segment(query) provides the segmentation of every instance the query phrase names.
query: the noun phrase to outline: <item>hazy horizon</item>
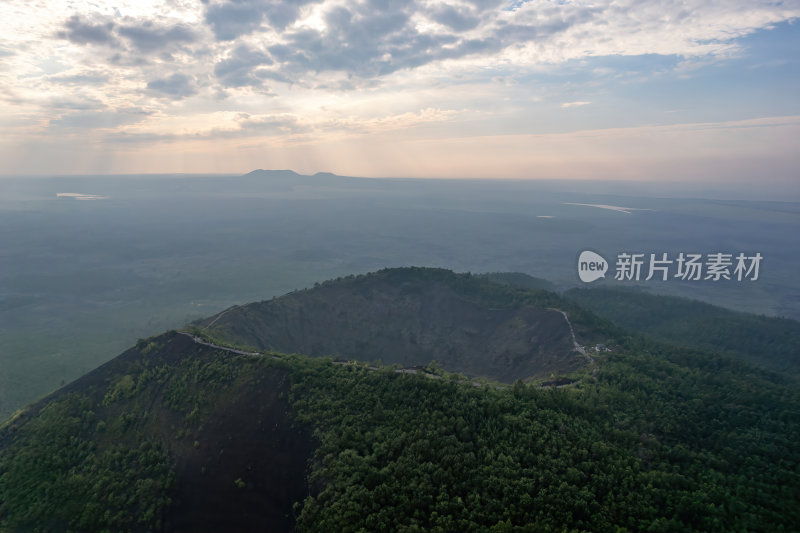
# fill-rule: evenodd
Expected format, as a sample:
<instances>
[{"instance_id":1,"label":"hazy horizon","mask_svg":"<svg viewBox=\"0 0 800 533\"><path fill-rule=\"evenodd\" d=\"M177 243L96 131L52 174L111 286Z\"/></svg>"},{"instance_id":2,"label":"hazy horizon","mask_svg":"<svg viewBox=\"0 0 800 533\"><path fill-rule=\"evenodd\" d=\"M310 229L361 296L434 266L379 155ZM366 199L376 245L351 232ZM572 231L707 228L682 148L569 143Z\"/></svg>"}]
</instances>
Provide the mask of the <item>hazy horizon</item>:
<instances>
[{"instance_id":1,"label":"hazy horizon","mask_svg":"<svg viewBox=\"0 0 800 533\"><path fill-rule=\"evenodd\" d=\"M300 176L312 176L316 174L333 174L339 177L366 180L454 181L465 180L469 182L508 183L530 183L552 190L597 194L611 194L629 196L647 196L673 198L726 200L751 200L781 202L800 202L800 184L791 182L766 188L759 182L720 183L712 181L692 180L653 181L649 180L599 179L575 178L567 179L537 178L459 177L399 176L395 175L379 176L359 176L335 174L325 170L304 174L293 169L252 169L244 173L162 173L78 174L0 174L0 180L29 179L72 179L76 178L99 179L105 178L144 179L162 178L171 179L238 178L255 171L280 172L286 171L294 172Z\"/></svg>"},{"instance_id":2,"label":"hazy horizon","mask_svg":"<svg viewBox=\"0 0 800 533\"><path fill-rule=\"evenodd\" d=\"M269 2L252 0L76 2L41 5L12 0L0 6L0 174L243 173L256 168L292 168L307 175L326 170L340 175L451 178L613 179L673 182L705 181L720 187L758 182L760 188L792 191L800 161L799 45L800 2L683 2L679 5L657 3L419 0L405 2L309 0L301 2Z\"/></svg>"}]
</instances>

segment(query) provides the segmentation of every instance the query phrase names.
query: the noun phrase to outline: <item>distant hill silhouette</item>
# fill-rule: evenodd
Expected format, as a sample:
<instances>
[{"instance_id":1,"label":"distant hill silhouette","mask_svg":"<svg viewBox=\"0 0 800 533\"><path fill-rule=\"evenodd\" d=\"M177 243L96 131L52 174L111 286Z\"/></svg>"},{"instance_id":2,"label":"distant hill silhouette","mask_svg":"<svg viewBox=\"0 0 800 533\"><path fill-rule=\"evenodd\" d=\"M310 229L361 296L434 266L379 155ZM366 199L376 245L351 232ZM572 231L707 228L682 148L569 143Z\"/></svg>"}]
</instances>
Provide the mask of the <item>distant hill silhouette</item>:
<instances>
[{"instance_id":1,"label":"distant hill silhouette","mask_svg":"<svg viewBox=\"0 0 800 533\"><path fill-rule=\"evenodd\" d=\"M329 172L319 172L312 175L306 175L300 174L292 170L272 170L256 169L235 179L243 179L249 182L258 182L267 185L272 189L290 189L296 186L313 186L340 185L351 184L357 179L337 175Z\"/></svg>"}]
</instances>

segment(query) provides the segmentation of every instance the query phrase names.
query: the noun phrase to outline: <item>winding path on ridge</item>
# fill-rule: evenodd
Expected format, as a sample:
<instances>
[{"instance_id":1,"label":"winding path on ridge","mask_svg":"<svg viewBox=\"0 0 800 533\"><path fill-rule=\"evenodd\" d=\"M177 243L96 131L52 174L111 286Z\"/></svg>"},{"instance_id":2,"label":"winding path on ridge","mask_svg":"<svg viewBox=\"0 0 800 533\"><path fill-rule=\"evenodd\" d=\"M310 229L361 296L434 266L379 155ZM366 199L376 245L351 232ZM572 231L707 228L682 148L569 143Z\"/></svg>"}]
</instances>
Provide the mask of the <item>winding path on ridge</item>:
<instances>
[{"instance_id":1,"label":"winding path on ridge","mask_svg":"<svg viewBox=\"0 0 800 533\"><path fill-rule=\"evenodd\" d=\"M215 349L249 357L265 357L267 354L218 345L204 340L200 337L184 331L178 331L178 334L188 337L195 343ZM551 308L551 310L558 312L563 315L569 328L574 349L585 357L592 368L592 375L596 375L597 369L596 362L586 348L578 343L571 323L566 312L562 310ZM418 367L411 367L409 368L400 368L395 370L396 373L405 374L416 374L420 372L427 377L434 379L443 379L441 375L434 374ZM458 383L469 383L475 387L479 387L487 384L472 380L459 380ZM219 314L209 326L218 320L223 315L232 309L233 307ZM379 367L369 366L366 368L371 371L377 371ZM507 388L509 385L491 385L496 388ZM348 362L338 361L332 363L341 365L348 364ZM272 354L272 358L277 359L282 359L277 355ZM560 385L555 388L560 388L566 385Z\"/></svg>"},{"instance_id":2,"label":"winding path on ridge","mask_svg":"<svg viewBox=\"0 0 800 533\"><path fill-rule=\"evenodd\" d=\"M598 369L595 359L586 348L578 343L575 336L574 329L570 321L566 312L558 309L550 308L552 310L561 313L564 317L568 325L575 350L582 354L587 360L591 369L592 376L596 376Z\"/></svg>"}]
</instances>

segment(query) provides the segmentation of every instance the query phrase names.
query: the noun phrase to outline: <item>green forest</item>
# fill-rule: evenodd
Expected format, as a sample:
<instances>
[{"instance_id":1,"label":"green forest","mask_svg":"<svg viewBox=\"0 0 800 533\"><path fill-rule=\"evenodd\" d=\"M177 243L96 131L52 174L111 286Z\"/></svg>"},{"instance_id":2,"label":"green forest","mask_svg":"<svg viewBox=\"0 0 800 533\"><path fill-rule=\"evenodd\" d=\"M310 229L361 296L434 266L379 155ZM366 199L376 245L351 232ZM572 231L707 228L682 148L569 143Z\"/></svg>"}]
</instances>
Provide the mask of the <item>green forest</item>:
<instances>
[{"instance_id":1,"label":"green forest","mask_svg":"<svg viewBox=\"0 0 800 533\"><path fill-rule=\"evenodd\" d=\"M192 441L191 428L201 425L215 397L241 383L285 372L291 382L289 397L298 423L312 426L317 443L309 478L310 496L294 504L297 531L790 531L800 528L799 420L800 402L795 384L723 357L631 339L631 346L605 356L599 371L568 388L542 388L519 381L511 385L475 385L435 368L414 375L399 373L391 366L375 370L361 363L336 364L329 359L294 356L251 358L217 351L196 360L185 358L163 365L152 341L142 347L150 351L126 369L127 379L109 385L103 397L71 393L50 402L26 424L7 423L0 434L13 442L0 455L0 516L3 531L160 531L175 475L168 460L171 441ZM159 399L179 423L165 436L162 428L143 423L141 406L151 402L154 386L163 392Z\"/></svg>"},{"instance_id":2,"label":"green forest","mask_svg":"<svg viewBox=\"0 0 800 533\"><path fill-rule=\"evenodd\" d=\"M295 354L235 352L197 328L146 339L115 359L45 399L21 411L0 427L0 529L3 533L191 531L188 520L203 509L186 508L188 502L226 502L217 515L197 518L208 521L244 516L274 505L271 530L309 532L434 531L438 532L661 531L775 532L800 530L800 390L796 377L760 368L722 351L675 345L626 332L552 293L523 291L434 270L382 273L403 283L409 276L441 278L471 299L503 304L566 308L577 329L608 339L614 351L595 353L591 364L569 375L510 383L466 377L433 361L424 369ZM262 523L252 522L228 526L237 531L265 530Z\"/></svg>"},{"instance_id":3,"label":"green forest","mask_svg":"<svg viewBox=\"0 0 800 533\"><path fill-rule=\"evenodd\" d=\"M798 394L794 391L727 360L707 358L693 352L683 352L673 359L654 353L609 355L597 377L572 388L542 390L519 382L504 388L472 386L418 376L403 376L387 371L372 372L357 364L337 368L320 361L306 361L292 395L303 419L315 424L320 442L313 479L322 490L302 504L298 525L301 531L765 531L795 530L800 524L800 474L798 470Z\"/></svg>"},{"instance_id":4,"label":"green forest","mask_svg":"<svg viewBox=\"0 0 800 533\"><path fill-rule=\"evenodd\" d=\"M677 297L651 294L631 290L598 288L569 289L563 296L570 301L627 329L639 332L652 338L684 346L693 346L725 353L775 371L800 374L800 322L790 319L741 313L706 303Z\"/></svg>"}]
</instances>

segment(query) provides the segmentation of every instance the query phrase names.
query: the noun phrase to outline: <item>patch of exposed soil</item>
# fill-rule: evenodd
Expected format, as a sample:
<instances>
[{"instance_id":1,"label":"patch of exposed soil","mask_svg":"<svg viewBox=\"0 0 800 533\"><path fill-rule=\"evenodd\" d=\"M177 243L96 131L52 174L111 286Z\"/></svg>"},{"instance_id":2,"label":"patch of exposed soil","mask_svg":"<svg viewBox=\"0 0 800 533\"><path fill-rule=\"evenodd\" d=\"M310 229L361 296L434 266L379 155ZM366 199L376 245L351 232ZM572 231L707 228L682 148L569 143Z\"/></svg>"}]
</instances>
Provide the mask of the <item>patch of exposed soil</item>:
<instances>
[{"instance_id":1,"label":"patch of exposed soil","mask_svg":"<svg viewBox=\"0 0 800 533\"><path fill-rule=\"evenodd\" d=\"M292 505L307 496L306 479L308 461L312 455L314 446L309 429L293 425L289 405L282 395L288 391L288 381L285 375L273 370L270 374L257 376L243 388L239 388L233 401L220 406L205 422L202 428L187 441L187 445L177 457L176 470L175 502L168 516L167 531L193 533L291 531L294 521Z\"/></svg>"}]
</instances>

